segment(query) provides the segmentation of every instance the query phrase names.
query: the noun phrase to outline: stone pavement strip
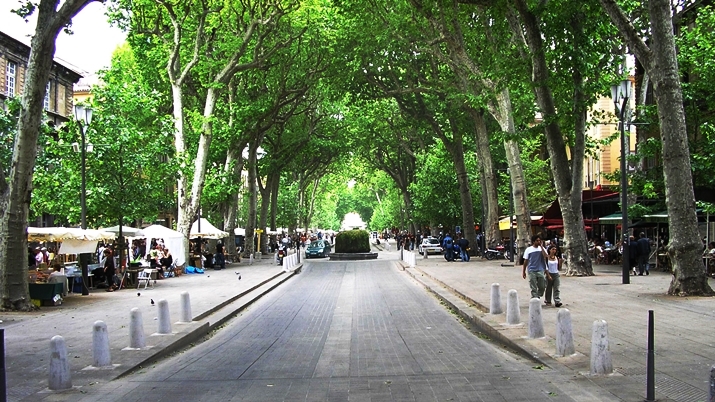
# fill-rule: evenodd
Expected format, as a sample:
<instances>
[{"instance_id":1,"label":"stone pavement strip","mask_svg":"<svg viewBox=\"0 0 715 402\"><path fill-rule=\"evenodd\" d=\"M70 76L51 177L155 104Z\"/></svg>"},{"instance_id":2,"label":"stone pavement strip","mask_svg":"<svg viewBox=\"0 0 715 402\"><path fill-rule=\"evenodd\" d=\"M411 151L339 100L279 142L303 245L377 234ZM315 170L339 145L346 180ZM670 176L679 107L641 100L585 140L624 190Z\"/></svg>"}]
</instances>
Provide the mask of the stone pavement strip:
<instances>
[{"instance_id":1,"label":"stone pavement strip","mask_svg":"<svg viewBox=\"0 0 715 402\"><path fill-rule=\"evenodd\" d=\"M522 322L527 322L530 293L528 281L521 278L521 267L511 265L505 260L490 261L474 258L469 262L447 262L440 255L424 259L418 255L415 268L409 268L406 263L401 263L408 273L456 310L482 332L516 351L557 370L589 375L592 327L595 320L604 320L608 323L609 343L615 372L611 375L591 378L593 382L620 399L628 401L645 399L648 310L654 310L655 346L656 399L660 401L698 402L708 400L710 368L715 362L715 298L673 297L666 295L671 276L669 273L651 271L650 276L632 276L630 284L623 286L620 265L599 265L594 268L596 275L589 277L561 277L561 296L564 308L569 309L572 318L576 355L565 357L555 357L555 340L557 308L543 306L543 315L546 338L527 339L527 325L507 326L505 314L493 315L489 314L491 284L499 282L504 312L509 289L517 289Z\"/></svg>"},{"instance_id":2,"label":"stone pavement strip","mask_svg":"<svg viewBox=\"0 0 715 402\"><path fill-rule=\"evenodd\" d=\"M103 289L93 289L88 297L72 293L65 298L61 306L42 307L40 311L31 313L0 312L0 328L4 328L8 401L18 401L39 393L47 393L50 355L50 339L57 334L63 336L67 345L73 386L78 387L107 382L120 377L143 365L147 365L200 339L210 331L237 314L251 303L293 275L296 271L286 273L269 257L250 265L245 259L240 263L229 264L225 270L206 270L204 274L183 275L179 277L159 280L153 288L141 289L130 288L108 293ZM100 369L91 367L93 359L92 333L93 323L98 320L104 321L108 329L111 357L114 368ZM140 350L123 350L129 346L130 310L135 307L141 311L147 348ZM158 335L157 306L160 299L167 299L171 318L172 335ZM181 316L181 292L189 292L193 321L189 323L178 323Z\"/></svg>"}]
</instances>

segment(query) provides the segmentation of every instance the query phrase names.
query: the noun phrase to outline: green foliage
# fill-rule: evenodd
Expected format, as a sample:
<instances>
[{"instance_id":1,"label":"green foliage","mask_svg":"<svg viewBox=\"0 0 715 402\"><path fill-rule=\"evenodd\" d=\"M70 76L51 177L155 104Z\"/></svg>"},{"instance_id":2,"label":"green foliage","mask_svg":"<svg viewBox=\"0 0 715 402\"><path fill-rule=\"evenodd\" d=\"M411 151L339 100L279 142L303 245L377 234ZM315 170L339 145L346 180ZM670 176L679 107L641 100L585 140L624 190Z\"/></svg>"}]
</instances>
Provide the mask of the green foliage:
<instances>
[{"instance_id":1,"label":"green foliage","mask_svg":"<svg viewBox=\"0 0 715 402\"><path fill-rule=\"evenodd\" d=\"M87 143L93 144L93 152L87 152L86 173L87 214L89 227L116 225L121 217L127 222L145 219L152 222L159 212L169 210L173 202L173 187L175 183L175 169L171 163L172 145L171 126L168 116L161 116L159 96L143 79L130 48L124 47L115 52L112 68L100 74L103 84L92 89L95 95L93 103L94 117L87 133ZM80 155L74 152L70 144L79 141L79 128L74 120L57 133L57 137L47 137L44 141L44 150L38 157L38 167L33 178L34 189L31 208L34 214L51 213L57 216L58 223L75 224L79 222L80 206L77 202L80 187Z\"/></svg>"},{"instance_id":2,"label":"green foliage","mask_svg":"<svg viewBox=\"0 0 715 402\"><path fill-rule=\"evenodd\" d=\"M417 222L423 222L424 224L435 223L450 227L461 224L461 202L459 194L459 186L456 178L454 165L442 143L437 143L427 149L429 151L417 154L417 165L422 167L416 172L415 182L410 185L409 190L412 196L413 208L414 208L413 217ZM472 163L468 165L468 171L475 171L475 164L472 158ZM469 159L466 154L464 159Z\"/></svg>"},{"instance_id":3,"label":"green foliage","mask_svg":"<svg viewBox=\"0 0 715 402\"><path fill-rule=\"evenodd\" d=\"M336 236L335 245L335 253L366 253L370 252L369 233L364 230L359 230L350 230L341 232Z\"/></svg>"},{"instance_id":4,"label":"green foliage","mask_svg":"<svg viewBox=\"0 0 715 402\"><path fill-rule=\"evenodd\" d=\"M17 120L19 112L19 99L11 99L4 101L8 107L7 110L0 109L0 166L5 177L9 174L11 163L15 137L17 130Z\"/></svg>"}]
</instances>

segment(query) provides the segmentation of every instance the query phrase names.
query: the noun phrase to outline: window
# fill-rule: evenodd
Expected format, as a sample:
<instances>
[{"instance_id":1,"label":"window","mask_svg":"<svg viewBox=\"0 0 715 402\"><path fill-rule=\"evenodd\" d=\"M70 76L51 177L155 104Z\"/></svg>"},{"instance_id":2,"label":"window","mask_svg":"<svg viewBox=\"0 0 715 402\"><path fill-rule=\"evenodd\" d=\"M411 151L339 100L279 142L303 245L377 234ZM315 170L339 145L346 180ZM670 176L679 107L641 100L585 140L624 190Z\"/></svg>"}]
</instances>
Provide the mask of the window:
<instances>
[{"instance_id":1,"label":"window","mask_svg":"<svg viewBox=\"0 0 715 402\"><path fill-rule=\"evenodd\" d=\"M16 77L17 64L8 60L6 68L6 92L7 96L11 97L15 95Z\"/></svg>"},{"instance_id":2,"label":"window","mask_svg":"<svg viewBox=\"0 0 715 402\"><path fill-rule=\"evenodd\" d=\"M46 93L44 98L43 107L45 110L49 111L50 109L50 97L51 83L49 80L46 87Z\"/></svg>"}]
</instances>

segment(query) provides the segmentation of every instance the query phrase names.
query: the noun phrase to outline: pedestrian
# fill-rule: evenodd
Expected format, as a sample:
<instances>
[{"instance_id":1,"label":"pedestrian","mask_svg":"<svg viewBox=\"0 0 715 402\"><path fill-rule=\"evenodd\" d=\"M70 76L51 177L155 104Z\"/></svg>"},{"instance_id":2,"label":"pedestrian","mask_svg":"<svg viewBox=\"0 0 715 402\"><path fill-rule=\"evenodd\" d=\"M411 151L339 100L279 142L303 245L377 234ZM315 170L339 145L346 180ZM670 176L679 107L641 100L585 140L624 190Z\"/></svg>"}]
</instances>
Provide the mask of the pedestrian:
<instances>
[{"instance_id":1,"label":"pedestrian","mask_svg":"<svg viewBox=\"0 0 715 402\"><path fill-rule=\"evenodd\" d=\"M637 275L638 259L638 243L632 234L629 238L628 253L629 251L629 265L633 273L633 275Z\"/></svg>"},{"instance_id":2,"label":"pedestrian","mask_svg":"<svg viewBox=\"0 0 715 402\"><path fill-rule=\"evenodd\" d=\"M115 276L116 270L112 250L108 248L104 248L103 252L104 258L104 273L106 280L107 292L114 292L117 288L117 281Z\"/></svg>"},{"instance_id":3,"label":"pedestrian","mask_svg":"<svg viewBox=\"0 0 715 402\"><path fill-rule=\"evenodd\" d=\"M527 267L528 269L529 283L530 285L532 298L541 298L543 295L545 290L546 280L544 272L546 267L546 261L548 257L546 252L542 245L542 240L540 235L533 235L531 239L533 244L525 249L523 256L524 259L522 275L523 279L527 279Z\"/></svg>"},{"instance_id":4,"label":"pedestrian","mask_svg":"<svg viewBox=\"0 0 715 402\"><path fill-rule=\"evenodd\" d=\"M641 276L645 273L645 275L649 275L649 258L651 250L650 244L650 240L646 236L644 232L640 232L640 237L637 242L638 246L638 263L639 271L638 275Z\"/></svg>"},{"instance_id":5,"label":"pedestrian","mask_svg":"<svg viewBox=\"0 0 715 402\"><path fill-rule=\"evenodd\" d=\"M447 232L444 237L443 242L442 240L442 245L444 249L444 255L446 260L450 262L454 261L453 239L452 238L449 233L450 232Z\"/></svg>"},{"instance_id":6,"label":"pedestrian","mask_svg":"<svg viewBox=\"0 0 715 402\"><path fill-rule=\"evenodd\" d=\"M459 245L460 251L460 256L462 261L465 262L469 262L469 254L468 250L469 246L469 241L464 235L460 235L460 237L457 243Z\"/></svg>"},{"instance_id":7,"label":"pedestrian","mask_svg":"<svg viewBox=\"0 0 715 402\"><path fill-rule=\"evenodd\" d=\"M545 292L545 305L549 306L551 305L552 293L555 307L561 307L562 305L560 295L560 271L562 266L563 260L559 255L557 246L550 246L548 250L546 278L547 282Z\"/></svg>"}]
</instances>

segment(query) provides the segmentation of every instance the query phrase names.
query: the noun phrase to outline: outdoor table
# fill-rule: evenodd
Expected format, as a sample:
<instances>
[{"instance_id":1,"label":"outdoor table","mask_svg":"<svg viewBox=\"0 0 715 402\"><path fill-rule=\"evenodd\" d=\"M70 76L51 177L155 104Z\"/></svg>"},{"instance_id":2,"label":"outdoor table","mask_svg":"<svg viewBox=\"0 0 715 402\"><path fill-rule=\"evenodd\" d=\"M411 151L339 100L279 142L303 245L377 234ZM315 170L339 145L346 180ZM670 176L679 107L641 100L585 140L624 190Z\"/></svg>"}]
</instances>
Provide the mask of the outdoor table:
<instances>
[{"instance_id":1,"label":"outdoor table","mask_svg":"<svg viewBox=\"0 0 715 402\"><path fill-rule=\"evenodd\" d=\"M54 305L54 299L56 295L62 295L63 289L63 283L28 283L30 298L32 299L39 300L45 305Z\"/></svg>"}]
</instances>

